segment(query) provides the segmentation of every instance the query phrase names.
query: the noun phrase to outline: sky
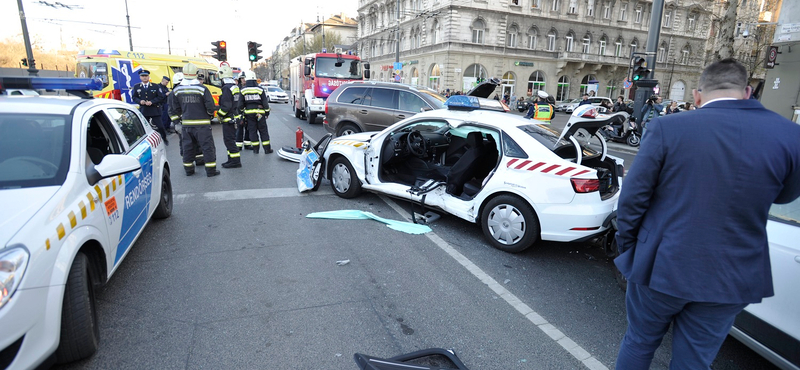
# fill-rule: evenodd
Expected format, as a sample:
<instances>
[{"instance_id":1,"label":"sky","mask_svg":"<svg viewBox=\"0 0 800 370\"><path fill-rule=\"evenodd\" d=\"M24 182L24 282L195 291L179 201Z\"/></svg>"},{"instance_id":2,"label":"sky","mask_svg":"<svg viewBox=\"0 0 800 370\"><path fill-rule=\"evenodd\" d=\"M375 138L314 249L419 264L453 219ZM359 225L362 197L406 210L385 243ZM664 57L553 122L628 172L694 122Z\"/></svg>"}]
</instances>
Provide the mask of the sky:
<instances>
[{"instance_id":1,"label":"sky","mask_svg":"<svg viewBox=\"0 0 800 370\"><path fill-rule=\"evenodd\" d=\"M351 18L357 17L358 0L297 0L293 1L257 0L197 1L175 0L127 0L134 51L168 54L168 41L174 55L194 55L200 52L210 52L213 41L224 40L228 43L228 59L233 67L248 67L246 44L249 40L261 43L262 56L268 57L279 43L291 30L302 22L315 22L317 18L342 13ZM78 38L92 43L95 48L130 49L126 21L126 0L22 0L31 42L40 45L46 50L58 50L62 44L68 49L75 50ZM10 38L22 41L22 29L16 1L4 0L0 6L0 41Z\"/></svg>"}]
</instances>

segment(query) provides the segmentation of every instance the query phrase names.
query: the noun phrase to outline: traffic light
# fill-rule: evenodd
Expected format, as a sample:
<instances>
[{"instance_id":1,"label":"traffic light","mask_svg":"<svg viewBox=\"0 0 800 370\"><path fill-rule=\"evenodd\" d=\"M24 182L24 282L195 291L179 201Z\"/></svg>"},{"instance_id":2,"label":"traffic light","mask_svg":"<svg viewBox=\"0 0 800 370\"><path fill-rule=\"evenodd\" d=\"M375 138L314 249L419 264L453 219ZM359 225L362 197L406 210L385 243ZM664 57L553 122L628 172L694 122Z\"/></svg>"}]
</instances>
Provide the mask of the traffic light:
<instances>
[{"instance_id":1,"label":"traffic light","mask_svg":"<svg viewBox=\"0 0 800 370\"><path fill-rule=\"evenodd\" d=\"M22 66L27 67L28 67L28 60L27 58L23 58L21 59L22 65Z\"/></svg>"},{"instance_id":2,"label":"traffic light","mask_svg":"<svg viewBox=\"0 0 800 370\"><path fill-rule=\"evenodd\" d=\"M215 46L212 50L215 54L214 58L220 61L226 61L227 59L227 53L226 42L224 41L218 41L210 43Z\"/></svg>"},{"instance_id":3,"label":"traffic light","mask_svg":"<svg viewBox=\"0 0 800 370\"><path fill-rule=\"evenodd\" d=\"M262 51L257 48L263 45L262 44L255 42L249 41L248 44L248 49L249 61L254 62L258 61L259 60L263 58L258 54L262 53L260 52Z\"/></svg>"},{"instance_id":4,"label":"traffic light","mask_svg":"<svg viewBox=\"0 0 800 370\"><path fill-rule=\"evenodd\" d=\"M633 73L632 80L637 81L649 78L651 71L647 67L647 63L644 57L640 56L634 56L632 61L633 67Z\"/></svg>"}]
</instances>

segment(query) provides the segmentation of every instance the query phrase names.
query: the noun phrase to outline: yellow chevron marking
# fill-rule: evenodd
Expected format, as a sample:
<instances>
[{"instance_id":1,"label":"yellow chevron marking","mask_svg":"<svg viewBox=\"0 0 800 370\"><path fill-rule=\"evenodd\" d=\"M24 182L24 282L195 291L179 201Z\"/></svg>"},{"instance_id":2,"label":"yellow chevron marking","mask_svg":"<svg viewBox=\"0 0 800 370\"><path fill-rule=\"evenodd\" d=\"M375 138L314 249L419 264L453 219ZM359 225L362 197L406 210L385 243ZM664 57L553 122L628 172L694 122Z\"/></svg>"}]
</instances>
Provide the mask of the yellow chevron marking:
<instances>
[{"instance_id":1,"label":"yellow chevron marking","mask_svg":"<svg viewBox=\"0 0 800 370\"><path fill-rule=\"evenodd\" d=\"M117 186L117 182L115 178L114 181L113 179L111 183L112 187L112 190L115 191L116 191Z\"/></svg>"},{"instance_id":2,"label":"yellow chevron marking","mask_svg":"<svg viewBox=\"0 0 800 370\"><path fill-rule=\"evenodd\" d=\"M87 216L87 212L85 204L83 201L80 201L79 204L80 211L81 213L82 219L85 219Z\"/></svg>"},{"instance_id":3,"label":"yellow chevron marking","mask_svg":"<svg viewBox=\"0 0 800 370\"><path fill-rule=\"evenodd\" d=\"M70 222L71 228L75 228L77 224L77 220L76 216L74 212L70 211L68 214L68 217Z\"/></svg>"},{"instance_id":4,"label":"yellow chevron marking","mask_svg":"<svg viewBox=\"0 0 800 370\"><path fill-rule=\"evenodd\" d=\"M94 188L97 194L100 201L104 200L103 199L102 191L99 185L95 185Z\"/></svg>"},{"instance_id":5,"label":"yellow chevron marking","mask_svg":"<svg viewBox=\"0 0 800 370\"><path fill-rule=\"evenodd\" d=\"M45 243L46 247L46 250L49 250L50 248L50 242L49 238L45 240L47 241Z\"/></svg>"},{"instance_id":6,"label":"yellow chevron marking","mask_svg":"<svg viewBox=\"0 0 800 370\"><path fill-rule=\"evenodd\" d=\"M59 223L59 224L56 229L59 240L63 239L65 235L65 230L63 224Z\"/></svg>"},{"instance_id":7,"label":"yellow chevron marking","mask_svg":"<svg viewBox=\"0 0 800 370\"><path fill-rule=\"evenodd\" d=\"M95 210L95 206L94 199L91 193L92 192L88 193L87 192L87 196L88 202L90 206L90 210L93 211Z\"/></svg>"},{"instance_id":8,"label":"yellow chevron marking","mask_svg":"<svg viewBox=\"0 0 800 370\"><path fill-rule=\"evenodd\" d=\"M105 191L106 197L107 199L110 195L110 188L108 182L105 186Z\"/></svg>"}]
</instances>

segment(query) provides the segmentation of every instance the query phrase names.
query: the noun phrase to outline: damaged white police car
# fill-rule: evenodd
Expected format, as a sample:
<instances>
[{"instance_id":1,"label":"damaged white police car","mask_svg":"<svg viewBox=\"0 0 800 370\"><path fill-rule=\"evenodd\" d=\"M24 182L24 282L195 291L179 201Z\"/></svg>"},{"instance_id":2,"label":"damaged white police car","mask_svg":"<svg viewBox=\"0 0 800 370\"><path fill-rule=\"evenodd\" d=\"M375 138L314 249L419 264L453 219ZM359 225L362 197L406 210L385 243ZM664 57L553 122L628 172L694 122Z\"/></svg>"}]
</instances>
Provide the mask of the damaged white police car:
<instances>
[{"instance_id":1,"label":"damaged white police car","mask_svg":"<svg viewBox=\"0 0 800 370\"><path fill-rule=\"evenodd\" d=\"M0 202L3 206L0 220L0 368L27 369L74 361L92 355L100 345L94 291L112 276L150 219L170 217L172 209L172 191L164 144L159 134L153 131L135 107L123 102L109 99L91 99L85 90L98 90L103 85L99 80L64 78L0 78L0 88L59 89L87 97L23 96L0 97Z\"/></svg>"},{"instance_id":2,"label":"damaged white police car","mask_svg":"<svg viewBox=\"0 0 800 370\"><path fill-rule=\"evenodd\" d=\"M480 109L478 97L454 96L446 102L447 109L422 112L378 132L368 132L333 138L329 135L320 140L314 148L319 158L309 173L315 189L323 177L330 180L334 192L345 199L355 197L365 190L407 200L422 207L440 210L468 221L480 224L489 243L496 248L509 252L521 252L540 240L567 242L587 240L603 235L608 229L619 195L623 170L622 160L608 155L605 143L597 134L598 129L614 121L627 119L627 114L600 115L594 106L585 106L575 111L561 135L546 125L514 115Z\"/></svg>"}]
</instances>

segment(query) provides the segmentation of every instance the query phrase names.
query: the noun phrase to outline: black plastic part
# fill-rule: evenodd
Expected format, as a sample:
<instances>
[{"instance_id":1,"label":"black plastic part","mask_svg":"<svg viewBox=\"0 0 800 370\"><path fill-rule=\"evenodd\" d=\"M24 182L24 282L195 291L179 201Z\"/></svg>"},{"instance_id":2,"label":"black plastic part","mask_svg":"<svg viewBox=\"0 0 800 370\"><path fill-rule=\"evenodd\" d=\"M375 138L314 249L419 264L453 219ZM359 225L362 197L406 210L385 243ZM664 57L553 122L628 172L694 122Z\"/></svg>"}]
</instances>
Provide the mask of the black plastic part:
<instances>
[{"instance_id":1,"label":"black plastic part","mask_svg":"<svg viewBox=\"0 0 800 370\"><path fill-rule=\"evenodd\" d=\"M426 369L435 370L469 370L457 356L454 352L440 348L430 348L401 355L386 359L376 357L357 353L353 357L360 370L403 370L416 369L421 370ZM447 368L437 365L433 367L422 365L416 363L412 364L408 362L432 356L437 356L446 358L450 363Z\"/></svg>"},{"instance_id":2,"label":"black plastic part","mask_svg":"<svg viewBox=\"0 0 800 370\"><path fill-rule=\"evenodd\" d=\"M24 339L24 335L4 349L0 350L0 368L4 369L8 367L12 363L16 356L19 350Z\"/></svg>"}]
</instances>

